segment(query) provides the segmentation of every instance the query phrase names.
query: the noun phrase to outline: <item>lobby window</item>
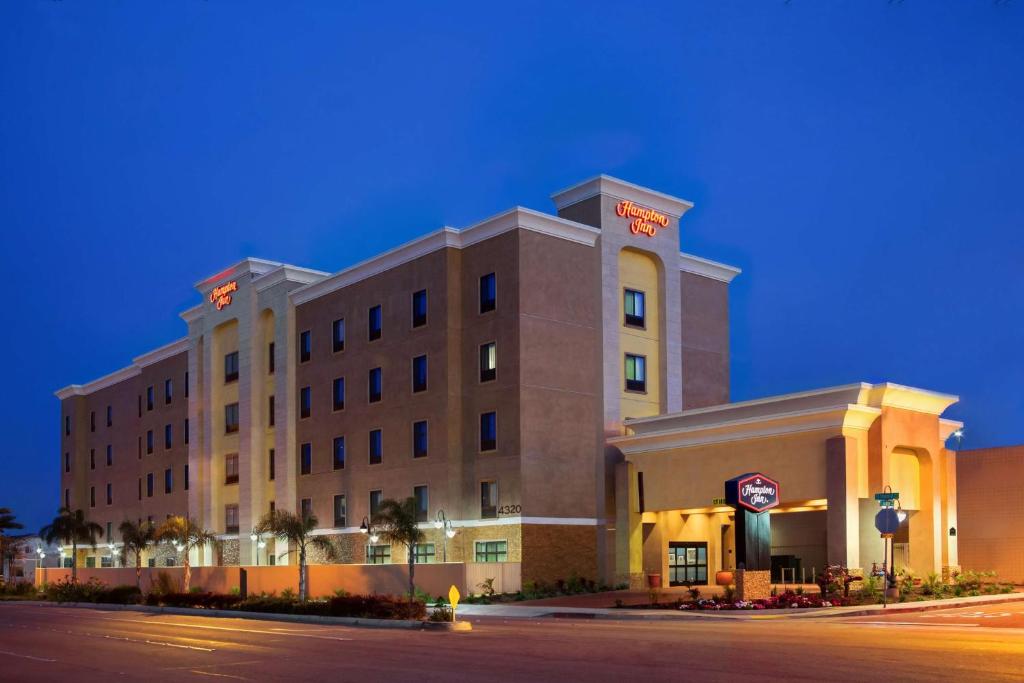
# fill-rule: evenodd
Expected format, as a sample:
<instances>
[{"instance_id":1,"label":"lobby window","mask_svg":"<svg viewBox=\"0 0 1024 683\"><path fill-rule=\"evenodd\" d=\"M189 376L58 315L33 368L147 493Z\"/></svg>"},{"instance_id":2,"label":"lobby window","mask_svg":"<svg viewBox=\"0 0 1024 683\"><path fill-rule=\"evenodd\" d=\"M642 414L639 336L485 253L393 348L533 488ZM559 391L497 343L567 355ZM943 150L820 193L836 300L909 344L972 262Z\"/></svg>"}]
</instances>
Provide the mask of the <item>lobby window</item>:
<instances>
[{"instance_id":1,"label":"lobby window","mask_svg":"<svg viewBox=\"0 0 1024 683\"><path fill-rule=\"evenodd\" d=\"M154 473L148 473L146 479L146 492L147 497L152 497L154 492Z\"/></svg>"},{"instance_id":2,"label":"lobby window","mask_svg":"<svg viewBox=\"0 0 1024 683\"><path fill-rule=\"evenodd\" d=\"M412 362L412 392L417 393L427 390L427 355L422 355L414 358Z\"/></svg>"},{"instance_id":3,"label":"lobby window","mask_svg":"<svg viewBox=\"0 0 1024 683\"><path fill-rule=\"evenodd\" d=\"M90 432L94 433L96 428L95 411L90 411Z\"/></svg>"},{"instance_id":4,"label":"lobby window","mask_svg":"<svg viewBox=\"0 0 1024 683\"><path fill-rule=\"evenodd\" d=\"M106 483L106 505L113 505L112 487L112 483Z\"/></svg>"},{"instance_id":5,"label":"lobby window","mask_svg":"<svg viewBox=\"0 0 1024 683\"><path fill-rule=\"evenodd\" d=\"M189 490L189 465L185 463L183 470L184 474L183 479L183 487L185 491Z\"/></svg>"},{"instance_id":6,"label":"lobby window","mask_svg":"<svg viewBox=\"0 0 1024 683\"><path fill-rule=\"evenodd\" d=\"M225 506L225 533L238 533L239 529L239 508L237 504L230 504Z\"/></svg>"},{"instance_id":7,"label":"lobby window","mask_svg":"<svg viewBox=\"0 0 1024 683\"><path fill-rule=\"evenodd\" d=\"M627 391L646 392L646 358L642 356L630 354L626 354L625 359L625 387Z\"/></svg>"},{"instance_id":8,"label":"lobby window","mask_svg":"<svg viewBox=\"0 0 1024 683\"><path fill-rule=\"evenodd\" d=\"M165 405L171 404L173 399L173 383L172 379L166 379L164 385L164 391Z\"/></svg>"},{"instance_id":9,"label":"lobby window","mask_svg":"<svg viewBox=\"0 0 1024 683\"><path fill-rule=\"evenodd\" d=\"M344 469L345 465L345 436L334 437L333 444L333 470L339 470Z\"/></svg>"},{"instance_id":10,"label":"lobby window","mask_svg":"<svg viewBox=\"0 0 1024 683\"><path fill-rule=\"evenodd\" d=\"M311 388L307 386L300 389L300 418L308 418L311 414Z\"/></svg>"},{"instance_id":11,"label":"lobby window","mask_svg":"<svg viewBox=\"0 0 1024 683\"><path fill-rule=\"evenodd\" d=\"M367 564L389 564L391 560L391 547L388 545L367 545Z\"/></svg>"},{"instance_id":12,"label":"lobby window","mask_svg":"<svg viewBox=\"0 0 1024 683\"><path fill-rule=\"evenodd\" d=\"M645 294L640 291L629 289L624 289L624 324L628 326L640 327L641 328L645 327Z\"/></svg>"},{"instance_id":13,"label":"lobby window","mask_svg":"<svg viewBox=\"0 0 1024 683\"><path fill-rule=\"evenodd\" d=\"M169 449L172 448L173 438L173 428L171 424L167 424L165 427L165 449Z\"/></svg>"},{"instance_id":14,"label":"lobby window","mask_svg":"<svg viewBox=\"0 0 1024 683\"><path fill-rule=\"evenodd\" d=\"M65 451L64 458L64 470L66 473L70 472L70 453Z\"/></svg>"},{"instance_id":15,"label":"lobby window","mask_svg":"<svg viewBox=\"0 0 1024 683\"><path fill-rule=\"evenodd\" d=\"M379 402L382 397L382 369L378 367L370 370L368 374L368 401L371 403Z\"/></svg>"},{"instance_id":16,"label":"lobby window","mask_svg":"<svg viewBox=\"0 0 1024 683\"><path fill-rule=\"evenodd\" d=\"M428 518L429 500L427 485L414 486L414 498L416 502L416 522L426 522Z\"/></svg>"},{"instance_id":17,"label":"lobby window","mask_svg":"<svg viewBox=\"0 0 1024 683\"><path fill-rule=\"evenodd\" d=\"M306 475L311 474L312 464L312 456L311 443L302 443L300 447L300 475Z\"/></svg>"},{"instance_id":18,"label":"lobby window","mask_svg":"<svg viewBox=\"0 0 1024 683\"><path fill-rule=\"evenodd\" d=\"M436 561L435 546L433 543L416 543L413 548L414 563L419 564L433 563Z\"/></svg>"},{"instance_id":19,"label":"lobby window","mask_svg":"<svg viewBox=\"0 0 1024 683\"><path fill-rule=\"evenodd\" d=\"M707 542L670 542L668 549L669 586L692 585L706 585L708 581L708 573Z\"/></svg>"},{"instance_id":20,"label":"lobby window","mask_svg":"<svg viewBox=\"0 0 1024 683\"><path fill-rule=\"evenodd\" d=\"M481 519L492 519L497 518L498 494L497 481L489 480L491 481L482 481L480 485L481 515Z\"/></svg>"},{"instance_id":21,"label":"lobby window","mask_svg":"<svg viewBox=\"0 0 1024 683\"><path fill-rule=\"evenodd\" d=\"M373 341L381 338L382 332L382 309L379 304L370 308L368 312L368 340Z\"/></svg>"},{"instance_id":22,"label":"lobby window","mask_svg":"<svg viewBox=\"0 0 1024 683\"><path fill-rule=\"evenodd\" d=\"M481 414L480 419L480 451L491 451L496 449L496 414L494 411Z\"/></svg>"},{"instance_id":23,"label":"lobby window","mask_svg":"<svg viewBox=\"0 0 1024 683\"><path fill-rule=\"evenodd\" d=\"M173 474L172 469L169 468L165 470L165 478L165 494L169 494L173 492Z\"/></svg>"},{"instance_id":24,"label":"lobby window","mask_svg":"<svg viewBox=\"0 0 1024 683\"><path fill-rule=\"evenodd\" d=\"M300 333L299 346L299 362L304 363L310 360L311 356L311 332L307 330Z\"/></svg>"},{"instance_id":25,"label":"lobby window","mask_svg":"<svg viewBox=\"0 0 1024 683\"><path fill-rule=\"evenodd\" d=\"M272 481L275 479L275 449L271 448L268 453L268 479Z\"/></svg>"},{"instance_id":26,"label":"lobby window","mask_svg":"<svg viewBox=\"0 0 1024 683\"><path fill-rule=\"evenodd\" d=\"M113 465L112 445L108 444L106 447L106 463L108 467Z\"/></svg>"},{"instance_id":27,"label":"lobby window","mask_svg":"<svg viewBox=\"0 0 1024 683\"><path fill-rule=\"evenodd\" d=\"M332 391L333 399L333 410L336 411L343 410L345 406L345 381L343 377L333 379L333 387Z\"/></svg>"},{"instance_id":28,"label":"lobby window","mask_svg":"<svg viewBox=\"0 0 1024 683\"><path fill-rule=\"evenodd\" d=\"M347 515L346 496L342 494L334 496L333 500L334 522L334 527L340 528L346 526L347 522Z\"/></svg>"},{"instance_id":29,"label":"lobby window","mask_svg":"<svg viewBox=\"0 0 1024 683\"><path fill-rule=\"evenodd\" d=\"M189 444L190 430L189 419L185 418L183 425L183 444Z\"/></svg>"},{"instance_id":30,"label":"lobby window","mask_svg":"<svg viewBox=\"0 0 1024 683\"><path fill-rule=\"evenodd\" d=\"M479 297L479 307L480 313L484 313L496 310L496 278L495 273L490 273L480 278Z\"/></svg>"},{"instance_id":31,"label":"lobby window","mask_svg":"<svg viewBox=\"0 0 1024 683\"><path fill-rule=\"evenodd\" d=\"M225 456L225 484L237 484L239 481L239 457L237 453L230 453Z\"/></svg>"},{"instance_id":32,"label":"lobby window","mask_svg":"<svg viewBox=\"0 0 1024 683\"><path fill-rule=\"evenodd\" d=\"M312 498L303 498L300 502L300 514L302 519L307 519L313 516Z\"/></svg>"},{"instance_id":33,"label":"lobby window","mask_svg":"<svg viewBox=\"0 0 1024 683\"><path fill-rule=\"evenodd\" d=\"M225 434L237 433L239 430L239 403L232 403L225 406Z\"/></svg>"},{"instance_id":34,"label":"lobby window","mask_svg":"<svg viewBox=\"0 0 1024 683\"><path fill-rule=\"evenodd\" d=\"M268 426L272 427L275 426L275 396L271 394L268 398Z\"/></svg>"},{"instance_id":35,"label":"lobby window","mask_svg":"<svg viewBox=\"0 0 1024 683\"><path fill-rule=\"evenodd\" d=\"M499 541L477 541L475 544L475 562L481 562L494 563L507 561L507 541L503 540Z\"/></svg>"},{"instance_id":36,"label":"lobby window","mask_svg":"<svg viewBox=\"0 0 1024 683\"><path fill-rule=\"evenodd\" d=\"M152 411L154 407L154 386L148 386L146 392L146 401L147 411Z\"/></svg>"},{"instance_id":37,"label":"lobby window","mask_svg":"<svg viewBox=\"0 0 1024 683\"><path fill-rule=\"evenodd\" d=\"M369 510L371 519L378 514L383 499L382 490L378 489L369 491Z\"/></svg>"},{"instance_id":38,"label":"lobby window","mask_svg":"<svg viewBox=\"0 0 1024 683\"><path fill-rule=\"evenodd\" d=\"M413 454L414 458L425 457L428 453L428 423L424 420L413 422Z\"/></svg>"},{"instance_id":39,"label":"lobby window","mask_svg":"<svg viewBox=\"0 0 1024 683\"><path fill-rule=\"evenodd\" d=\"M412 325L414 328L426 325L427 319L427 292L425 289L414 292L412 296Z\"/></svg>"},{"instance_id":40,"label":"lobby window","mask_svg":"<svg viewBox=\"0 0 1024 683\"><path fill-rule=\"evenodd\" d=\"M239 356L237 351L225 354L224 363L224 383L230 383L238 380L239 374Z\"/></svg>"},{"instance_id":41,"label":"lobby window","mask_svg":"<svg viewBox=\"0 0 1024 683\"><path fill-rule=\"evenodd\" d=\"M90 470L95 470L96 466L95 461L95 449L90 449Z\"/></svg>"},{"instance_id":42,"label":"lobby window","mask_svg":"<svg viewBox=\"0 0 1024 683\"><path fill-rule=\"evenodd\" d=\"M268 374L275 374L275 342L269 342L268 346L267 365L268 371L267 369Z\"/></svg>"},{"instance_id":43,"label":"lobby window","mask_svg":"<svg viewBox=\"0 0 1024 683\"><path fill-rule=\"evenodd\" d=\"M382 429L374 429L369 432L369 464L381 464L383 455L382 434Z\"/></svg>"},{"instance_id":44,"label":"lobby window","mask_svg":"<svg viewBox=\"0 0 1024 683\"><path fill-rule=\"evenodd\" d=\"M112 406L108 405L106 408L106 426L111 428L112 424Z\"/></svg>"},{"instance_id":45,"label":"lobby window","mask_svg":"<svg viewBox=\"0 0 1024 683\"><path fill-rule=\"evenodd\" d=\"M340 318L332 322L332 348L335 353L343 351L345 346L345 322L344 318Z\"/></svg>"},{"instance_id":46,"label":"lobby window","mask_svg":"<svg viewBox=\"0 0 1024 683\"><path fill-rule=\"evenodd\" d=\"M490 342L480 346L479 350L480 382L488 382L496 379L496 342Z\"/></svg>"},{"instance_id":47,"label":"lobby window","mask_svg":"<svg viewBox=\"0 0 1024 683\"><path fill-rule=\"evenodd\" d=\"M153 430L147 430L146 439L146 450L147 454L152 454L154 451L154 435Z\"/></svg>"}]
</instances>

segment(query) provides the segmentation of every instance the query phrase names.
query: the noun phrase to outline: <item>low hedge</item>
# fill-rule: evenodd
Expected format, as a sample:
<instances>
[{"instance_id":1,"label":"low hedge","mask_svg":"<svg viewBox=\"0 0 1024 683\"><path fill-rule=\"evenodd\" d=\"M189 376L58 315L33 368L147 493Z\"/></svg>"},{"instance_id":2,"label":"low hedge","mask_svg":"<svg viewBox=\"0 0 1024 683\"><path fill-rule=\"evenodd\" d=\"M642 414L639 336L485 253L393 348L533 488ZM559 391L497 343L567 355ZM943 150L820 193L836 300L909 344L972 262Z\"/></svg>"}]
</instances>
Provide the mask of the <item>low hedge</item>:
<instances>
[{"instance_id":1,"label":"low hedge","mask_svg":"<svg viewBox=\"0 0 1024 683\"><path fill-rule=\"evenodd\" d=\"M301 602L291 598L272 596L253 597L242 601L239 596L213 593L181 593L155 594L147 595L146 604L151 605L244 611L251 612L378 619L406 619L417 620L426 618L426 605L418 600L411 602L386 596L345 596Z\"/></svg>"},{"instance_id":2,"label":"low hedge","mask_svg":"<svg viewBox=\"0 0 1024 683\"><path fill-rule=\"evenodd\" d=\"M114 604L137 604L142 602L142 595L139 589L133 585L120 585L111 587L93 578L86 582L72 582L70 578L47 585L45 593L47 599L60 603L71 602L84 602Z\"/></svg>"},{"instance_id":3,"label":"low hedge","mask_svg":"<svg viewBox=\"0 0 1024 683\"><path fill-rule=\"evenodd\" d=\"M175 592L171 593L151 593L146 596L146 604L152 606L161 606L215 609L234 609L240 598L236 595L205 592L186 593Z\"/></svg>"}]
</instances>

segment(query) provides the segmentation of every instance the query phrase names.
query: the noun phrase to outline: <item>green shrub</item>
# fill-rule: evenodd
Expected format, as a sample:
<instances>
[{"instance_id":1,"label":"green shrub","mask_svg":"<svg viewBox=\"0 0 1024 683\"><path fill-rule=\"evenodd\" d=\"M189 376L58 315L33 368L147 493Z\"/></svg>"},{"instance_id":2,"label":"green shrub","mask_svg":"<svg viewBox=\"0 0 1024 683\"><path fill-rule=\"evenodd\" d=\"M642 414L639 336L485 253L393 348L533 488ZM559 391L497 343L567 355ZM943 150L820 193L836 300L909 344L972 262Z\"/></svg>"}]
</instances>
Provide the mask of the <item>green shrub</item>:
<instances>
[{"instance_id":1,"label":"green shrub","mask_svg":"<svg viewBox=\"0 0 1024 683\"><path fill-rule=\"evenodd\" d=\"M874 575L864 576L860 590L860 594L863 599L870 601L872 601L878 598L880 593L879 582L879 577Z\"/></svg>"},{"instance_id":2,"label":"green shrub","mask_svg":"<svg viewBox=\"0 0 1024 683\"><path fill-rule=\"evenodd\" d=\"M115 604L139 604L142 600L142 594L138 587L134 585L119 585L108 589L99 596L99 602Z\"/></svg>"},{"instance_id":3,"label":"green shrub","mask_svg":"<svg viewBox=\"0 0 1024 683\"><path fill-rule=\"evenodd\" d=\"M146 598L146 604L152 605L209 609L232 609L240 601L238 596L227 594L205 593L182 593L177 592L164 594L150 593Z\"/></svg>"},{"instance_id":4,"label":"green shrub","mask_svg":"<svg viewBox=\"0 0 1024 683\"><path fill-rule=\"evenodd\" d=\"M428 619L433 622L453 622L453 611L447 606L442 605L435 608L431 613Z\"/></svg>"},{"instance_id":5,"label":"green shrub","mask_svg":"<svg viewBox=\"0 0 1024 683\"><path fill-rule=\"evenodd\" d=\"M152 592L160 594L167 594L174 593L178 591L177 583L169 573L164 571L158 571L153 584Z\"/></svg>"},{"instance_id":6,"label":"green shrub","mask_svg":"<svg viewBox=\"0 0 1024 683\"><path fill-rule=\"evenodd\" d=\"M734 585L729 585L724 588L723 593L723 597L724 601L728 603L732 603L736 601L736 589Z\"/></svg>"},{"instance_id":7,"label":"green shrub","mask_svg":"<svg viewBox=\"0 0 1024 683\"><path fill-rule=\"evenodd\" d=\"M7 597L18 599L24 599L34 597L38 592L33 584L29 582L19 581L12 581L10 582L0 582L0 598Z\"/></svg>"}]
</instances>

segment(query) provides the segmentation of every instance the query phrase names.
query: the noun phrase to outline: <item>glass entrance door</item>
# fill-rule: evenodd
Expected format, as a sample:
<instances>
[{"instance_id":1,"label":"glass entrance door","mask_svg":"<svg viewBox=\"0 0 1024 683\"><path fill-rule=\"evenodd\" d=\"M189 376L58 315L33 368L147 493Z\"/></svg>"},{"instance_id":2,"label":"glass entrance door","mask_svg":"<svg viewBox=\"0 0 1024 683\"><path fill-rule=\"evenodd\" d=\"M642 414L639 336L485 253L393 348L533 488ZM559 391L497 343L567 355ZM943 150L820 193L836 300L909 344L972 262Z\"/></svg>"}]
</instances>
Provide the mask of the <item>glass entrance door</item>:
<instances>
[{"instance_id":1,"label":"glass entrance door","mask_svg":"<svg viewBox=\"0 0 1024 683\"><path fill-rule=\"evenodd\" d=\"M694 585L707 585L707 542L670 542L668 550L669 556L669 586Z\"/></svg>"}]
</instances>

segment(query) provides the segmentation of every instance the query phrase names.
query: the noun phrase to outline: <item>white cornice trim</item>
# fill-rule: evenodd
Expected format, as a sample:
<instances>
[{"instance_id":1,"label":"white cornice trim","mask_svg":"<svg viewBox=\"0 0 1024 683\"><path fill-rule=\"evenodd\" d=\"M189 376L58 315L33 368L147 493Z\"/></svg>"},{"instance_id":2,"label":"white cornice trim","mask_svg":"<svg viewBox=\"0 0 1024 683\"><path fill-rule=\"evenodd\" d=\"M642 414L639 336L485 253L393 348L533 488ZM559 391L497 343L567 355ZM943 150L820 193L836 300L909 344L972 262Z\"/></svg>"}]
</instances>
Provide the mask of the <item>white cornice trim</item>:
<instances>
[{"instance_id":1,"label":"white cornice trim","mask_svg":"<svg viewBox=\"0 0 1024 683\"><path fill-rule=\"evenodd\" d=\"M679 270L685 272L729 283L743 271L739 268L686 253L680 253Z\"/></svg>"},{"instance_id":2,"label":"white cornice trim","mask_svg":"<svg viewBox=\"0 0 1024 683\"><path fill-rule=\"evenodd\" d=\"M248 273L254 276L261 275L288 264L251 257L247 257L224 270L209 276L195 283L194 288L205 293L220 281Z\"/></svg>"},{"instance_id":3,"label":"white cornice trim","mask_svg":"<svg viewBox=\"0 0 1024 683\"><path fill-rule=\"evenodd\" d=\"M293 282L303 285L315 283L330 275L326 272L288 265L283 265L275 269L254 278L252 285L257 292L261 292L275 285L285 282Z\"/></svg>"},{"instance_id":4,"label":"white cornice trim","mask_svg":"<svg viewBox=\"0 0 1024 683\"><path fill-rule=\"evenodd\" d=\"M185 337L133 358L133 364L140 368L145 367L187 351L189 347L189 339Z\"/></svg>"},{"instance_id":5,"label":"white cornice trim","mask_svg":"<svg viewBox=\"0 0 1024 683\"><path fill-rule=\"evenodd\" d=\"M444 248L461 249L518 228L574 242L593 247L601 232L592 227L522 207L515 207L461 230L449 227L444 227L434 232L401 245L393 249L349 267L319 281L297 289L290 293L292 304L299 305L397 267L416 259Z\"/></svg>"},{"instance_id":6,"label":"white cornice trim","mask_svg":"<svg viewBox=\"0 0 1024 683\"><path fill-rule=\"evenodd\" d=\"M679 218L693 206L692 202L606 175L602 174L552 194L551 198L558 210L600 194L604 194L618 198L636 201L649 206L656 210Z\"/></svg>"},{"instance_id":7,"label":"white cornice trim","mask_svg":"<svg viewBox=\"0 0 1024 683\"><path fill-rule=\"evenodd\" d=\"M143 368L187 351L189 347L189 338L182 338L134 358L132 365L122 368L100 378L82 385L72 384L55 392L56 398L64 400L73 396L84 396L117 384L140 374Z\"/></svg>"},{"instance_id":8,"label":"white cornice trim","mask_svg":"<svg viewBox=\"0 0 1024 683\"><path fill-rule=\"evenodd\" d=\"M204 304L198 304L182 312L178 315L187 323L191 323L203 316L205 309Z\"/></svg>"},{"instance_id":9,"label":"white cornice trim","mask_svg":"<svg viewBox=\"0 0 1024 683\"><path fill-rule=\"evenodd\" d=\"M494 519L466 520L450 520L454 529L518 525L552 525L575 526L594 526L604 524L605 520L594 518L527 517L518 516L510 516ZM350 526L342 528L319 528L312 531L310 535L336 535L360 533L360 527ZM435 529L433 522L423 522L418 524L419 528L425 530Z\"/></svg>"}]
</instances>

